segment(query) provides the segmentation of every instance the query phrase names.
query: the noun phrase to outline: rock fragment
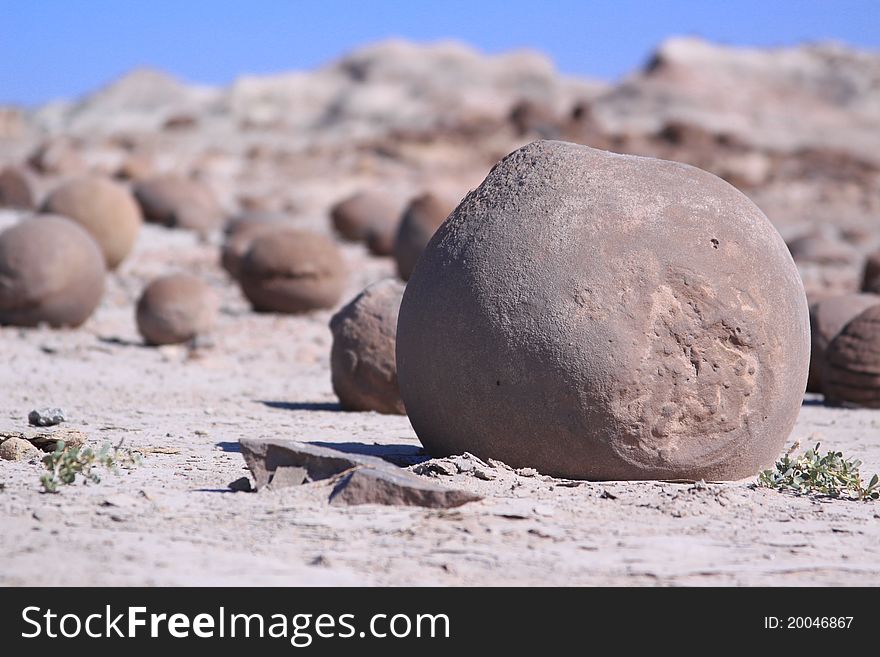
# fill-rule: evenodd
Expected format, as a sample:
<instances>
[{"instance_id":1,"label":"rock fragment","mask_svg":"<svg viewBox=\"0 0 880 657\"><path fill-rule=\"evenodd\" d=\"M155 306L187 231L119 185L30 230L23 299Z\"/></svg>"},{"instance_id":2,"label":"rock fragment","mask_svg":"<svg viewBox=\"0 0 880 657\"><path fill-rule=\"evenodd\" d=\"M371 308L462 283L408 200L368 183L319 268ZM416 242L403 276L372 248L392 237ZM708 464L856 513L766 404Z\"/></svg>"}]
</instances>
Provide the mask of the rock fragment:
<instances>
[{"instance_id":1,"label":"rock fragment","mask_svg":"<svg viewBox=\"0 0 880 657\"><path fill-rule=\"evenodd\" d=\"M353 505L370 504L412 506L435 508L450 508L457 507L469 502L480 500L480 496L467 491L447 488L407 472L362 467L345 474L335 486L330 497L330 503L334 505Z\"/></svg>"},{"instance_id":2,"label":"rock fragment","mask_svg":"<svg viewBox=\"0 0 880 657\"><path fill-rule=\"evenodd\" d=\"M404 213L399 225L395 241L394 252L398 273L401 279L408 280L422 252L435 232L455 207L454 202L444 196L431 192L427 192L411 200Z\"/></svg>"},{"instance_id":3,"label":"rock fragment","mask_svg":"<svg viewBox=\"0 0 880 657\"><path fill-rule=\"evenodd\" d=\"M28 460L37 456L41 453L28 441L21 438L12 437L5 440L0 445L0 459L12 461Z\"/></svg>"},{"instance_id":4,"label":"rock fragment","mask_svg":"<svg viewBox=\"0 0 880 657\"><path fill-rule=\"evenodd\" d=\"M62 409L55 407L45 407L47 408L36 409L29 412L28 419L30 424L34 426L45 427L58 425L65 421L65 415Z\"/></svg>"}]
</instances>

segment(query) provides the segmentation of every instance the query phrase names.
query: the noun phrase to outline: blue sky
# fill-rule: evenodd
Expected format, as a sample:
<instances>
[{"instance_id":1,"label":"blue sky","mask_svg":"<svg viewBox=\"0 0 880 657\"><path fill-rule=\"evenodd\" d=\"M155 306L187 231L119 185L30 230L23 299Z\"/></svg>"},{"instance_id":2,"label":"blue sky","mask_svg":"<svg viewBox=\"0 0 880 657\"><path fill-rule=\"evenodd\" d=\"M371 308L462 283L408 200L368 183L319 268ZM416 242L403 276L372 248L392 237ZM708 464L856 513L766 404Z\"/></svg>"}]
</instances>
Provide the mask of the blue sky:
<instances>
[{"instance_id":1,"label":"blue sky","mask_svg":"<svg viewBox=\"0 0 880 657\"><path fill-rule=\"evenodd\" d=\"M674 34L696 34L726 43L746 45L783 45L809 40L833 39L880 50L880 0L652 0L449 0L432 2L413 0L0 0L0 103L36 104L55 98L73 97L94 89L138 65L159 68L190 81L224 85L239 75L315 67L358 45L390 37L403 37L423 41L454 37L491 53L518 47L533 47L547 52L564 72L614 79L640 65L659 41Z\"/></svg>"}]
</instances>

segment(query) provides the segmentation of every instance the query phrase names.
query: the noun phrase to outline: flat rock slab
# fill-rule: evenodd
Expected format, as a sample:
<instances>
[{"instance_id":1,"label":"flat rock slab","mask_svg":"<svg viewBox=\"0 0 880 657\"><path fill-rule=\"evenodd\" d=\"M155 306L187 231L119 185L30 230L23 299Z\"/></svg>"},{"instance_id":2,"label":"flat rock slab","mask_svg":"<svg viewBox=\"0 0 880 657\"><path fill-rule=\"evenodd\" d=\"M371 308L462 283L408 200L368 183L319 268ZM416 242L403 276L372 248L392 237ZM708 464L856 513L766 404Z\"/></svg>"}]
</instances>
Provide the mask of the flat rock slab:
<instances>
[{"instance_id":1,"label":"flat rock slab","mask_svg":"<svg viewBox=\"0 0 880 657\"><path fill-rule=\"evenodd\" d=\"M369 467L361 467L344 474L333 490L330 496L330 503L334 505L349 505L372 504L428 507L433 508L451 508L482 499L479 495L466 491L447 488L405 471L393 470L388 468L376 469Z\"/></svg>"},{"instance_id":2,"label":"flat rock slab","mask_svg":"<svg viewBox=\"0 0 880 657\"><path fill-rule=\"evenodd\" d=\"M347 453L332 449L288 439L258 439L244 438L239 441L242 454L248 467L253 475L258 491L272 482L278 468L285 467L303 468L310 481L324 480L356 467L369 467L380 470L394 467L381 459L371 456Z\"/></svg>"},{"instance_id":3,"label":"flat rock slab","mask_svg":"<svg viewBox=\"0 0 880 657\"><path fill-rule=\"evenodd\" d=\"M450 489L392 465L382 459L366 455L353 454L292 440L278 439L265 440L244 438L240 440L241 451L248 467L252 473L258 490L265 488L272 490L299 485L308 481L318 481L341 475L330 496L330 503L336 505L379 504L450 508L481 499L479 495L460 490Z\"/></svg>"}]
</instances>

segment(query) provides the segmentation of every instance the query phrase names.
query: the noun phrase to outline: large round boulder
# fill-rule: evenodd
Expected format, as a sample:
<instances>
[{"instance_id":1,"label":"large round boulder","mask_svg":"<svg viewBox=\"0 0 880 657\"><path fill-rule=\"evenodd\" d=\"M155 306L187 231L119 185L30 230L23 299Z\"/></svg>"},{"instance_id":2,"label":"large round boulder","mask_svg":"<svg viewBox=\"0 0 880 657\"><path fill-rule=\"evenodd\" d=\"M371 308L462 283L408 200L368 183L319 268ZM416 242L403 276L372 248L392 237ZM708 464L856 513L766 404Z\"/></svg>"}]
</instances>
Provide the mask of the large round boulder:
<instances>
[{"instance_id":1,"label":"large round boulder","mask_svg":"<svg viewBox=\"0 0 880 657\"><path fill-rule=\"evenodd\" d=\"M880 296L873 294L860 294L854 293L823 298L810 305L811 351L809 374L807 390L811 392L822 392L822 378L825 365L825 353L828 346L845 325L869 307L880 304Z\"/></svg>"},{"instance_id":2,"label":"large round boulder","mask_svg":"<svg viewBox=\"0 0 880 657\"><path fill-rule=\"evenodd\" d=\"M188 274L178 273L163 276L151 282L146 288L139 299L136 310L136 320L139 331L147 344L154 345L174 344L187 342L210 331L214 323L219 302L213 290L200 279Z\"/></svg>"},{"instance_id":3,"label":"large round boulder","mask_svg":"<svg viewBox=\"0 0 880 657\"><path fill-rule=\"evenodd\" d=\"M106 178L91 176L70 180L53 191L44 202L43 211L52 214L64 216L76 222L90 233L101 249L109 269L115 269L131 251L142 223L141 212L131 193L123 186Z\"/></svg>"},{"instance_id":4,"label":"large round boulder","mask_svg":"<svg viewBox=\"0 0 880 657\"><path fill-rule=\"evenodd\" d=\"M257 312L302 313L336 306L343 292L347 276L347 269L339 249L331 238L321 234L293 229L273 230L255 238L240 265L238 278L242 291Z\"/></svg>"},{"instance_id":5,"label":"large round boulder","mask_svg":"<svg viewBox=\"0 0 880 657\"><path fill-rule=\"evenodd\" d=\"M330 323L333 339L331 354L331 375L333 388L345 410L372 411L389 414L405 414L398 387L395 353L395 343L399 308L405 285L396 279L386 279L371 285L333 316Z\"/></svg>"},{"instance_id":6,"label":"large round boulder","mask_svg":"<svg viewBox=\"0 0 880 657\"><path fill-rule=\"evenodd\" d=\"M537 141L513 153L496 166L478 189L468 195L433 237L414 270L402 302L396 339L400 392L413 428L433 456L469 452L557 476L590 479L684 479L733 480L753 475L777 457L796 421L806 383L810 345L807 303L800 278L783 240L758 208L731 185L706 172L680 163L608 153L569 143Z\"/></svg>"},{"instance_id":7,"label":"large round boulder","mask_svg":"<svg viewBox=\"0 0 880 657\"><path fill-rule=\"evenodd\" d=\"M104 259L98 245L86 231L74 222L62 217L47 216L28 219L0 233L0 324L30 327L45 323L53 327L78 326L85 322L98 305L103 294L105 282L105 268Z\"/></svg>"}]
</instances>

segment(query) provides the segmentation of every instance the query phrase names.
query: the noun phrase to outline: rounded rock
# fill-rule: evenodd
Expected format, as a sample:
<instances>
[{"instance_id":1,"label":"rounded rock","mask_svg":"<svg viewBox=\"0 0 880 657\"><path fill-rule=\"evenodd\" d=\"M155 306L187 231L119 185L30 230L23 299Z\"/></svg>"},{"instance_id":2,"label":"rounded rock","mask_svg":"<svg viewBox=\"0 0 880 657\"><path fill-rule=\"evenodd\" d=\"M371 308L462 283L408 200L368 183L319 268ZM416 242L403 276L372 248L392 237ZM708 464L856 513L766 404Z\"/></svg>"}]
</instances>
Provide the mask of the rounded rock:
<instances>
[{"instance_id":1,"label":"rounded rock","mask_svg":"<svg viewBox=\"0 0 880 657\"><path fill-rule=\"evenodd\" d=\"M355 411L374 411L387 414L406 414L397 383L395 344L399 308L405 286L399 280L387 279L371 285L333 316L330 323L333 339L331 354L331 374L333 388L344 409Z\"/></svg>"},{"instance_id":2,"label":"rounded rock","mask_svg":"<svg viewBox=\"0 0 880 657\"><path fill-rule=\"evenodd\" d=\"M44 212L69 218L87 230L99 245L104 256L108 269L113 270L127 257L134 245L142 223L141 212L131 193L123 186L111 180L99 177L83 177L66 182L52 192L43 205Z\"/></svg>"},{"instance_id":3,"label":"rounded rock","mask_svg":"<svg viewBox=\"0 0 880 657\"><path fill-rule=\"evenodd\" d=\"M811 392L822 392L822 377L825 364L825 354L828 346L845 325L865 310L880 303L880 296L872 294L848 294L820 299L810 305L811 351L809 374L807 390Z\"/></svg>"},{"instance_id":4,"label":"rounded rock","mask_svg":"<svg viewBox=\"0 0 880 657\"><path fill-rule=\"evenodd\" d=\"M196 181L180 177L167 175L152 178L138 182L134 188L135 197L140 205L145 219L149 222L163 225L167 227L187 229L199 232L209 232L222 224L223 214L216 199L210 189Z\"/></svg>"},{"instance_id":5,"label":"rounded rock","mask_svg":"<svg viewBox=\"0 0 880 657\"><path fill-rule=\"evenodd\" d=\"M234 279L238 278L243 260L254 240L258 237L270 232L287 228L287 218L283 215L277 215L273 213L247 213L238 217L229 224L226 229L226 237L221 249L221 265L230 275Z\"/></svg>"},{"instance_id":6,"label":"rounded rock","mask_svg":"<svg viewBox=\"0 0 880 657\"><path fill-rule=\"evenodd\" d=\"M255 239L241 263L238 279L242 290L255 310L264 312L301 313L334 307L343 293L347 275L346 267L338 247L329 237L321 234L292 229L283 229L259 236Z\"/></svg>"},{"instance_id":7,"label":"rounded rock","mask_svg":"<svg viewBox=\"0 0 880 657\"><path fill-rule=\"evenodd\" d=\"M137 304L136 317L138 329L147 344L154 345L178 344L190 341L212 329L217 314L218 300L212 289L201 280L191 275L181 273L163 276L150 283L142 294Z\"/></svg>"},{"instance_id":8,"label":"rounded rock","mask_svg":"<svg viewBox=\"0 0 880 657\"><path fill-rule=\"evenodd\" d=\"M368 241L372 235L377 247L382 245L383 238L386 243L393 240L401 212L400 204L387 194L377 191L363 191L352 195L337 203L330 210L331 221L336 231L343 239L355 242Z\"/></svg>"},{"instance_id":9,"label":"rounded rock","mask_svg":"<svg viewBox=\"0 0 880 657\"><path fill-rule=\"evenodd\" d=\"M872 408L880 408L880 305L874 305L863 311L845 325L828 346L826 350L822 381L826 402L833 404L842 404Z\"/></svg>"},{"instance_id":10,"label":"rounded rock","mask_svg":"<svg viewBox=\"0 0 880 657\"><path fill-rule=\"evenodd\" d=\"M16 461L27 460L39 456L40 452L31 442L22 438L12 437L7 439L0 444L0 460Z\"/></svg>"},{"instance_id":11,"label":"rounded rock","mask_svg":"<svg viewBox=\"0 0 880 657\"><path fill-rule=\"evenodd\" d=\"M810 347L807 303L798 272L779 234L756 206L732 186L709 173L678 163L609 153L565 142L535 142L509 155L470 193L433 237L415 269L402 301L397 334L397 361L400 390L411 423L427 451L436 456L467 452L556 476L587 479L646 479L735 480L753 475L778 457L798 415L806 382Z\"/></svg>"},{"instance_id":12,"label":"rounded rock","mask_svg":"<svg viewBox=\"0 0 880 657\"><path fill-rule=\"evenodd\" d=\"M6 207L27 210L33 210L36 206L37 192L33 174L23 167L13 166L7 166L0 171L0 207Z\"/></svg>"},{"instance_id":13,"label":"rounded rock","mask_svg":"<svg viewBox=\"0 0 880 657\"><path fill-rule=\"evenodd\" d=\"M435 232L456 206L446 198L432 192L428 192L413 199L406 208L399 225L394 246L394 254L397 265L398 275L404 280L408 280L422 252Z\"/></svg>"},{"instance_id":14,"label":"rounded rock","mask_svg":"<svg viewBox=\"0 0 880 657\"><path fill-rule=\"evenodd\" d=\"M98 305L103 294L105 282L105 265L103 255L93 238L79 225L63 217L43 216L26 220L0 233L0 324L31 327L46 323L53 327L78 326L85 322Z\"/></svg>"}]
</instances>

